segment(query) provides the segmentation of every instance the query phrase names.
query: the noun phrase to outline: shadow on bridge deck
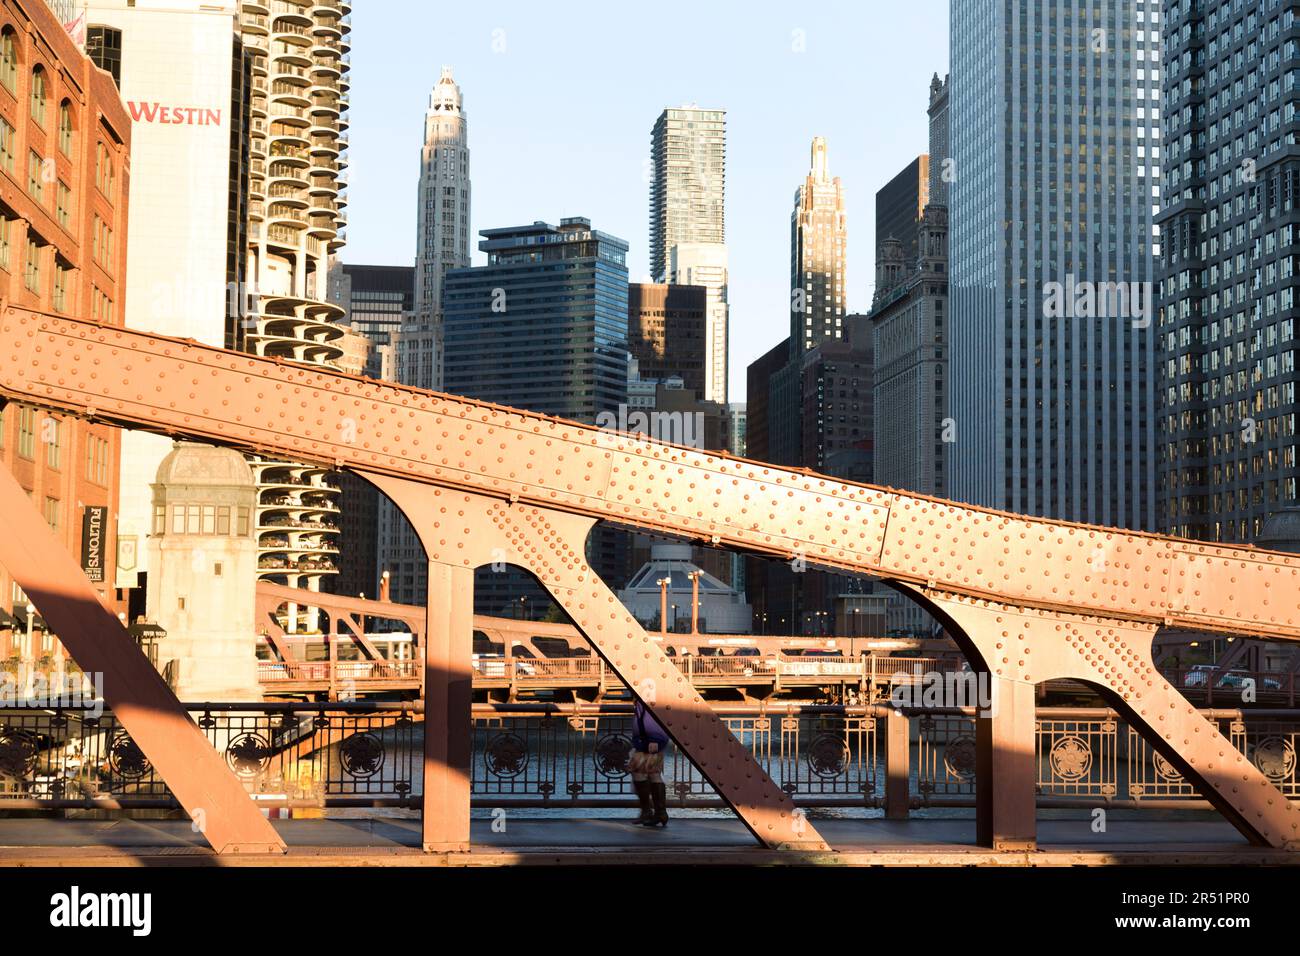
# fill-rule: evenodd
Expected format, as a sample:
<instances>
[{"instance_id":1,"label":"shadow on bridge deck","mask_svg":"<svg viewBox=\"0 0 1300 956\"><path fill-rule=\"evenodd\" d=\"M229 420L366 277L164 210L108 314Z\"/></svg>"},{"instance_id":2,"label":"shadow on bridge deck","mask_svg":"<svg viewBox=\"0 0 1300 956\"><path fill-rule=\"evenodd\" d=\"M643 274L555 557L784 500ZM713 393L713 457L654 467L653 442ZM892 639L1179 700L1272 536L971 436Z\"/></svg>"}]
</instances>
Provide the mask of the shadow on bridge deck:
<instances>
[{"instance_id":1,"label":"shadow on bridge deck","mask_svg":"<svg viewBox=\"0 0 1300 956\"><path fill-rule=\"evenodd\" d=\"M759 848L738 820L715 816L675 817L667 830L647 830L620 819L566 817L510 818L505 832L494 832L489 818L472 822L473 850L466 854L421 854L419 819L380 818L280 820L273 823L290 848L285 857L215 857L187 821L0 819L0 866L259 865L452 865L685 863L698 864L822 863L844 865L1025 865L1300 864L1300 854L1250 847L1232 826L1221 820L1114 820L1106 833L1092 833L1089 816L1040 820L1037 851L1000 853L976 847L974 818L888 820L876 819L818 819L815 824L834 849L830 854L783 853Z\"/></svg>"}]
</instances>

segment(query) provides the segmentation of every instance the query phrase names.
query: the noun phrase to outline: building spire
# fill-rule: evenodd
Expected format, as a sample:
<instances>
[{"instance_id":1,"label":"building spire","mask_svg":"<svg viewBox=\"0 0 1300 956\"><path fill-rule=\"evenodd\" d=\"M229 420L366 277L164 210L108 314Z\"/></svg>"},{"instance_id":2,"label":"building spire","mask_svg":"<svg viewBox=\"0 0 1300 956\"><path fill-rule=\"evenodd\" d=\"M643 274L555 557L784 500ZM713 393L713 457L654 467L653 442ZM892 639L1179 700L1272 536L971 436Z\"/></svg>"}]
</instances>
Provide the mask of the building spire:
<instances>
[{"instance_id":1,"label":"building spire","mask_svg":"<svg viewBox=\"0 0 1300 956\"><path fill-rule=\"evenodd\" d=\"M828 164L828 158L826 140L819 136L813 138L811 150L811 175L817 182L825 182L829 179Z\"/></svg>"},{"instance_id":2,"label":"building spire","mask_svg":"<svg viewBox=\"0 0 1300 956\"><path fill-rule=\"evenodd\" d=\"M453 77L453 68L449 66L442 66L441 74L431 93L430 100L430 112L442 112L459 113L462 106L461 92Z\"/></svg>"}]
</instances>

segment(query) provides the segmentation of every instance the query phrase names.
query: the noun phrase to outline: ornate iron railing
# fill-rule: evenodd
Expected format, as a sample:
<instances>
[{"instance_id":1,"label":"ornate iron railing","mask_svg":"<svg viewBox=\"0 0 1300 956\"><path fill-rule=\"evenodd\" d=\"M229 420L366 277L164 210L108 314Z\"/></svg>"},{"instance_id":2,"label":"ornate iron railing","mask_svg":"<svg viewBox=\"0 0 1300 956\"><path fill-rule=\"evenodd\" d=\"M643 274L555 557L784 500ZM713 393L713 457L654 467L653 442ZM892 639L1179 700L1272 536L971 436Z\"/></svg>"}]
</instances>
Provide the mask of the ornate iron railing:
<instances>
[{"instance_id":1,"label":"ornate iron railing","mask_svg":"<svg viewBox=\"0 0 1300 956\"><path fill-rule=\"evenodd\" d=\"M908 780L906 807L970 806L975 796L976 717L958 708L901 712L881 705L849 708L826 705L720 706L725 723L778 785L802 806L884 806L890 765ZM196 722L255 799L271 807L419 806L424 726L416 704L362 703L189 704ZM620 806L632 799L626 760L632 748L629 705L481 704L474 707L471 774L473 801L480 806ZM0 809L90 807L121 809L176 806L169 791L112 713L88 707L0 709ZM1064 806L1204 806L1199 794L1113 712L1098 708L1041 708L1036 719L1039 803ZM1300 799L1296 755L1300 713L1261 710L1204 712L1236 747L1290 798ZM681 805L719 806L720 800L693 765L675 747L664 769L670 791ZM906 722L907 735L883 732L890 721Z\"/></svg>"}]
</instances>

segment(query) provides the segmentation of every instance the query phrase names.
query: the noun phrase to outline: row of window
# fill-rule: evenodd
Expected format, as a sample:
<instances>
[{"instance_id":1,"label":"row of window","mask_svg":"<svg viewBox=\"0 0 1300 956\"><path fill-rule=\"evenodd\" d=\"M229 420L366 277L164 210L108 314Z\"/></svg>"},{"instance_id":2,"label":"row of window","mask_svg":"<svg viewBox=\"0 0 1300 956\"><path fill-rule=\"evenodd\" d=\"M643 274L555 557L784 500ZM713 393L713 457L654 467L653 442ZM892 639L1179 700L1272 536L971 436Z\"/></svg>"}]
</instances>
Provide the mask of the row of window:
<instances>
[{"instance_id":1,"label":"row of window","mask_svg":"<svg viewBox=\"0 0 1300 956\"><path fill-rule=\"evenodd\" d=\"M195 504L176 504L171 506L170 532L168 528L166 505L154 505L153 534L197 534L226 536L232 534L244 538L250 534L250 510L249 506L205 505Z\"/></svg>"},{"instance_id":2,"label":"row of window","mask_svg":"<svg viewBox=\"0 0 1300 956\"><path fill-rule=\"evenodd\" d=\"M31 461L35 460L37 442L44 443L46 464L52 469L61 471L63 464L63 423L47 414L38 421L37 410L30 406L8 406L17 409L17 457ZM90 434L87 438L85 448L84 475L87 481L106 487L108 483L110 463L110 444L107 439ZM0 408L0 449L4 448L7 408Z\"/></svg>"}]
</instances>

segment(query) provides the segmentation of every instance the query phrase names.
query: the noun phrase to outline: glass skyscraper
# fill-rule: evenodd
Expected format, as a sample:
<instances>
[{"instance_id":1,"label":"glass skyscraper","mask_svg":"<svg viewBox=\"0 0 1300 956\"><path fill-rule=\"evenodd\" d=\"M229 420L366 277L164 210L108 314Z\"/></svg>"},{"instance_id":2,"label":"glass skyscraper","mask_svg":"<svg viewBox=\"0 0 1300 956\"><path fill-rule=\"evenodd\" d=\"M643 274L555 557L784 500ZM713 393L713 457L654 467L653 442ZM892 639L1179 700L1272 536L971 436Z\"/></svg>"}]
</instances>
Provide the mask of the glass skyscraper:
<instances>
[{"instance_id":1,"label":"glass skyscraper","mask_svg":"<svg viewBox=\"0 0 1300 956\"><path fill-rule=\"evenodd\" d=\"M1197 2L1173 0L1165 5L1165 196L1159 320L1162 530L1206 541L1253 542L1269 515L1297 502L1295 287L1300 159L1296 110L1300 36L1296 6L1272 0Z\"/></svg>"},{"instance_id":2,"label":"glass skyscraper","mask_svg":"<svg viewBox=\"0 0 1300 956\"><path fill-rule=\"evenodd\" d=\"M951 5L951 405L953 417L951 495L958 500L1031 514L1150 530L1156 523L1154 326L1151 298L1160 166L1160 54L1158 0L955 0Z\"/></svg>"},{"instance_id":3,"label":"glass skyscraper","mask_svg":"<svg viewBox=\"0 0 1300 956\"><path fill-rule=\"evenodd\" d=\"M479 248L488 255L488 265L448 271L443 295L446 390L452 393L593 424L600 411L616 411L626 400L628 278L625 241L593 229L586 218L565 218L558 228L540 221L528 226L482 230Z\"/></svg>"},{"instance_id":4,"label":"glass skyscraper","mask_svg":"<svg viewBox=\"0 0 1300 956\"><path fill-rule=\"evenodd\" d=\"M443 291L444 375L447 392L592 424L601 412L617 413L627 401L628 375L627 326L628 299L627 242L592 228L589 219L564 218L557 227L539 221L527 226L482 230L479 248L488 255L487 265L447 271ZM495 571L485 568L476 573L475 602L478 613L525 616L542 611L549 602L532 577L513 569ZM623 534L598 527L588 541L589 561L612 587L623 585Z\"/></svg>"},{"instance_id":5,"label":"glass skyscraper","mask_svg":"<svg viewBox=\"0 0 1300 956\"><path fill-rule=\"evenodd\" d=\"M725 111L685 106L663 110L653 129L650 163L650 266L655 282L703 286L708 290L705 381L701 398L726 405L728 399L729 347L728 261L725 238Z\"/></svg>"},{"instance_id":6,"label":"glass skyscraper","mask_svg":"<svg viewBox=\"0 0 1300 956\"><path fill-rule=\"evenodd\" d=\"M686 106L663 110L652 131L650 215L650 264L656 283L669 281L672 273L671 248L680 243L723 243L725 239L725 111Z\"/></svg>"}]
</instances>

